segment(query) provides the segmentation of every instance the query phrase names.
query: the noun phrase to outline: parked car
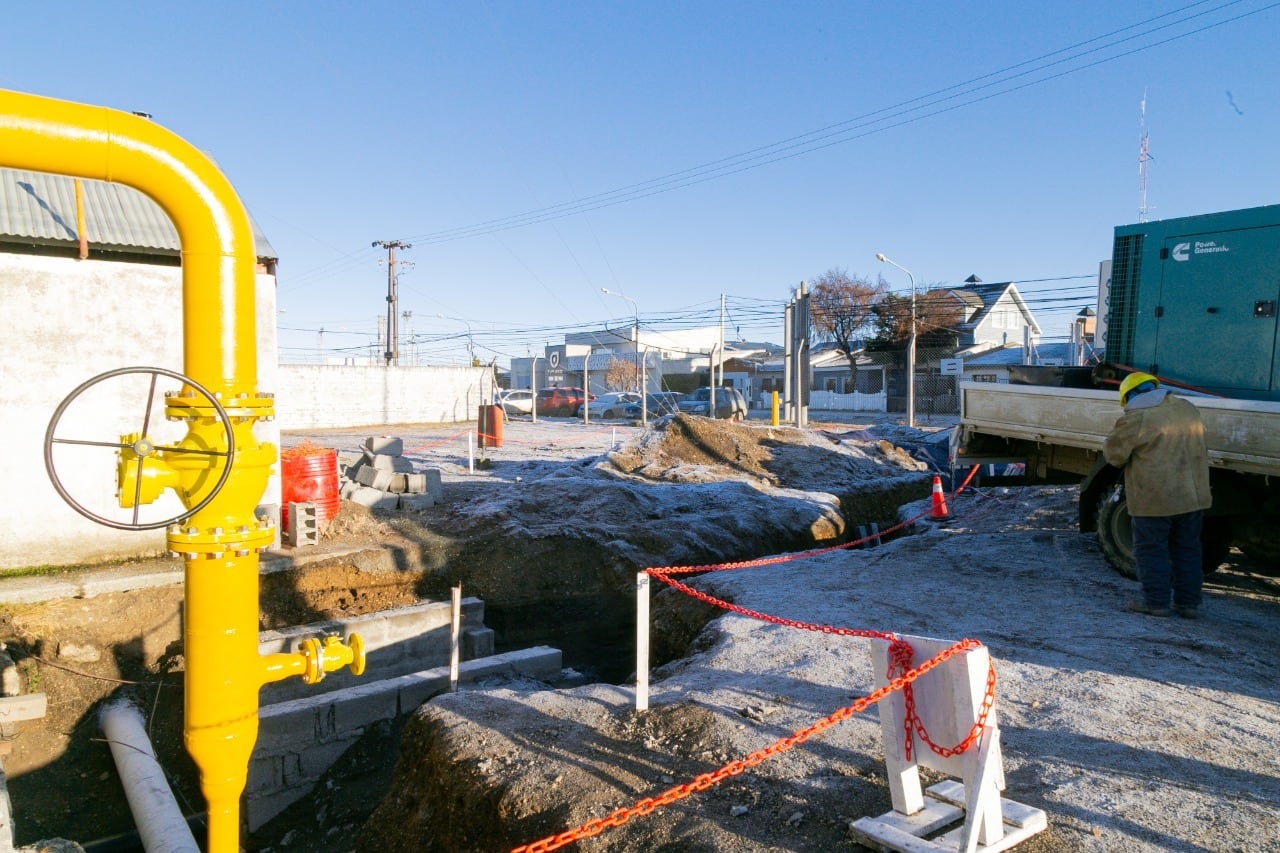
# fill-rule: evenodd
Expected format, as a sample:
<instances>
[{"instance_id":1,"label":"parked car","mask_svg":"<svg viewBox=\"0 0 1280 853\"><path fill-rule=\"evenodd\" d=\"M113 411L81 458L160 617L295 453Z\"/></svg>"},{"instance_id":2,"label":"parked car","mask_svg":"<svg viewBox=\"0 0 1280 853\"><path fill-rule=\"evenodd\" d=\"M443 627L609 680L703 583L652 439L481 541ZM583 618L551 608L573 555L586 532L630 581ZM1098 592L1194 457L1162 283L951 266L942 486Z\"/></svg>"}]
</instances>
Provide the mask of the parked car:
<instances>
[{"instance_id":1,"label":"parked car","mask_svg":"<svg viewBox=\"0 0 1280 853\"><path fill-rule=\"evenodd\" d=\"M537 398L537 411L539 415L556 416L573 416L587 399L595 400L594 394L588 397L581 387L568 387L566 388L545 388L538 391Z\"/></svg>"},{"instance_id":2,"label":"parked car","mask_svg":"<svg viewBox=\"0 0 1280 853\"><path fill-rule=\"evenodd\" d=\"M505 415L530 415L532 411L534 392L528 389L505 389L495 393L495 404L500 405Z\"/></svg>"},{"instance_id":3,"label":"parked car","mask_svg":"<svg viewBox=\"0 0 1280 853\"><path fill-rule=\"evenodd\" d=\"M625 407L627 403L640 401L640 395L636 392L608 392L592 398L589 403L579 407L575 415L582 417L585 408L589 416L600 418L616 418L623 417Z\"/></svg>"},{"instance_id":4,"label":"parked car","mask_svg":"<svg viewBox=\"0 0 1280 853\"><path fill-rule=\"evenodd\" d=\"M715 389L715 417L723 419L743 420L747 417L748 407L745 398L736 388L725 387ZM708 416L710 404L710 388L703 387L697 389L678 405L681 411L693 415Z\"/></svg>"},{"instance_id":5,"label":"parked car","mask_svg":"<svg viewBox=\"0 0 1280 853\"><path fill-rule=\"evenodd\" d=\"M655 417L659 417L663 415L673 414L679 411L679 403L683 395L673 392L656 392L646 395L646 401L647 415ZM627 418L642 418L641 404L637 401L627 404L624 408L623 416Z\"/></svg>"}]
</instances>

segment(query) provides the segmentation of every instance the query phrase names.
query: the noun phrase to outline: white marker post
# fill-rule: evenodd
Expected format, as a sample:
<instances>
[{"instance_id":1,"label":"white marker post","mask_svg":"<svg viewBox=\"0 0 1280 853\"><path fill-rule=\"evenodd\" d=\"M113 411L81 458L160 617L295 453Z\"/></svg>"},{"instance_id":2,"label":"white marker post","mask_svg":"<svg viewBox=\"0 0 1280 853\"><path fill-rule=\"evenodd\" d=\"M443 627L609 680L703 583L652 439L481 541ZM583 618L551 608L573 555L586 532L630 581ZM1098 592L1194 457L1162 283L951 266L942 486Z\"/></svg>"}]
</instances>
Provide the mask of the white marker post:
<instances>
[{"instance_id":1,"label":"white marker post","mask_svg":"<svg viewBox=\"0 0 1280 853\"><path fill-rule=\"evenodd\" d=\"M460 667L460 634L461 612L461 585L452 587L451 594L451 623L450 646L450 692L457 692Z\"/></svg>"},{"instance_id":2,"label":"white marker post","mask_svg":"<svg viewBox=\"0 0 1280 853\"><path fill-rule=\"evenodd\" d=\"M647 572L640 572L637 576L636 589L637 593L636 614L636 711L647 711L649 704L649 655L650 579Z\"/></svg>"}]
</instances>

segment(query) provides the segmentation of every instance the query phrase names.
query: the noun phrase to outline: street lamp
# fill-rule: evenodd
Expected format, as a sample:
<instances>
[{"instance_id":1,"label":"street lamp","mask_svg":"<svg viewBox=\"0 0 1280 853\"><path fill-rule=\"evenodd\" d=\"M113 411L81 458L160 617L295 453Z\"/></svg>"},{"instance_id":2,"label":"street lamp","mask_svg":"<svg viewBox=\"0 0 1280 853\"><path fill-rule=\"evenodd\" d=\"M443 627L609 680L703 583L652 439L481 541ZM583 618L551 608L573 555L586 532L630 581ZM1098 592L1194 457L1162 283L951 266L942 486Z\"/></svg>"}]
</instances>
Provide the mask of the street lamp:
<instances>
[{"instance_id":1,"label":"street lamp","mask_svg":"<svg viewBox=\"0 0 1280 853\"><path fill-rule=\"evenodd\" d=\"M437 313L436 316L441 319L445 319L463 323L466 327L467 333L468 366L474 366L475 364L473 335L472 328L468 320L461 318L449 316L442 313Z\"/></svg>"},{"instance_id":2,"label":"street lamp","mask_svg":"<svg viewBox=\"0 0 1280 853\"><path fill-rule=\"evenodd\" d=\"M602 287L601 292L606 294L613 295L626 300L631 303L634 311L634 340L639 383L639 391L641 398L642 426L647 426L647 399L644 361L641 356L641 348L639 336L640 325L639 323L638 306L634 299L621 293Z\"/></svg>"},{"instance_id":3,"label":"street lamp","mask_svg":"<svg viewBox=\"0 0 1280 853\"><path fill-rule=\"evenodd\" d=\"M916 291L914 278L911 272L887 257L882 253L877 253L875 257L880 261L891 265L899 269L908 275L911 287L910 312L910 331L907 361L907 424L910 428L915 426L915 396L914 392L915 378L916 348Z\"/></svg>"}]
</instances>

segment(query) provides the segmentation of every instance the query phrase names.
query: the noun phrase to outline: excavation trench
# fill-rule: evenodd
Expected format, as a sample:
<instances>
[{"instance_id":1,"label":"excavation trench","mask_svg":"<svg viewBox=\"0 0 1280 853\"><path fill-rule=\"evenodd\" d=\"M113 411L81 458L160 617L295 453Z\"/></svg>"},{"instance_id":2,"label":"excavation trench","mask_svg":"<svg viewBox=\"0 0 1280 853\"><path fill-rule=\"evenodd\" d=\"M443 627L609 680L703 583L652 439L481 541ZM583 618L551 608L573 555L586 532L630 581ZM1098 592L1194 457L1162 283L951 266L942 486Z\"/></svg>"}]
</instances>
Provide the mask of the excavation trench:
<instances>
[{"instance_id":1,"label":"excavation trench","mask_svg":"<svg viewBox=\"0 0 1280 853\"><path fill-rule=\"evenodd\" d=\"M899 507L928 496L930 478L921 465L887 441L842 441L799 431L677 418L602 456L532 471L496 460L486 481L447 480L445 501L420 513L376 513L346 501L319 545L261 578L261 629L280 629L401 608L424 601L447 601L453 587L484 602L484 625L493 630L498 653L544 645L561 649L568 678L556 685L625 683L634 671L635 574L647 567L711 565L836 544L856 538L858 526L888 528L897 522ZM92 719L94 704L120 690L131 691L150 712L153 740L188 812L200 812L198 785L181 745L181 585L60 602L5 613L4 635L26 679L55 696L56 718L20 733L20 748L6 761L20 844L55 836L86 841L127 830L131 823ZM376 726L332 768L325 785L250 837L248 849L277 848L291 831L300 839L320 825L339 834L323 836L314 849L334 849L351 840L389 786L402 721ZM654 667L685 655L699 632L719 611L656 585L651 623ZM63 655L68 648L101 654L78 662ZM80 788L97 779L99 792L87 803ZM61 659L77 672L42 663ZM122 688L109 679L138 681ZM759 571L787 571L783 563Z\"/></svg>"}]
</instances>

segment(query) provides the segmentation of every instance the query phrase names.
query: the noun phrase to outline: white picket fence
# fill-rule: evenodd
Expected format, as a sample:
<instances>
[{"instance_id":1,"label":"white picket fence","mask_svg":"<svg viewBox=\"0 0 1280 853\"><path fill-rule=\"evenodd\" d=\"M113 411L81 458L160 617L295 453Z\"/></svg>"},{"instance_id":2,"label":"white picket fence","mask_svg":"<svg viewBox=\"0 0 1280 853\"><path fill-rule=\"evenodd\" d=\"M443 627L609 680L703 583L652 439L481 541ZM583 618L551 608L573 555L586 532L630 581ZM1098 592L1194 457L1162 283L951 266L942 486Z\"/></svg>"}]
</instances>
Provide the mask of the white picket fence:
<instances>
[{"instance_id":1,"label":"white picket fence","mask_svg":"<svg viewBox=\"0 0 1280 853\"><path fill-rule=\"evenodd\" d=\"M885 392L873 393L839 393L821 390L813 390L810 396L809 410L887 412L887 398Z\"/></svg>"}]
</instances>

